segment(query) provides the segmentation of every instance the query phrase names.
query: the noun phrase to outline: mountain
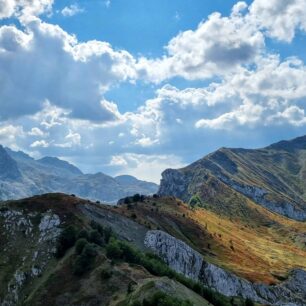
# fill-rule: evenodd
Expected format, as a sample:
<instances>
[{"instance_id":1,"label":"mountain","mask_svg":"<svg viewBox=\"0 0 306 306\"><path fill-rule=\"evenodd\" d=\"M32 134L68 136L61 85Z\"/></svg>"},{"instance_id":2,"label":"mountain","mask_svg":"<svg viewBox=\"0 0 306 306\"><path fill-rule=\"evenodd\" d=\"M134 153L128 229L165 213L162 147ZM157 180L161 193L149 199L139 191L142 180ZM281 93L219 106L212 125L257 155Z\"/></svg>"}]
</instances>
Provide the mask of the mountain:
<instances>
[{"instance_id":1,"label":"mountain","mask_svg":"<svg viewBox=\"0 0 306 306\"><path fill-rule=\"evenodd\" d=\"M211 305L206 299L191 289L191 281L183 280L174 274L162 261L152 254L144 253L145 248L144 241L147 229L143 226L119 214L103 205L96 205L88 201L61 194L47 194L23 200L0 203L0 241L1 245L0 254L0 305L45 306L63 305L88 306L97 305L104 306L111 305L115 306L158 305L207 306ZM229 303L229 299L210 291L210 294ZM127 239L133 243L127 244ZM77 236L84 237L77 240Z\"/></svg>"},{"instance_id":2,"label":"mountain","mask_svg":"<svg viewBox=\"0 0 306 306\"><path fill-rule=\"evenodd\" d=\"M0 179L5 180L16 180L20 179L21 175L16 162L6 151L0 144Z\"/></svg>"},{"instance_id":3,"label":"mountain","mask_svg":"<svg viewBox=\"0 0 306 306\"><path fill-rule=\"evenodd\" d=\"M164 195L173 195L188 202L195 195L199 195L202 204L214 211L235 216L236 213L252 213L245 204L249 199L273 212L280 214L289 218L301 221L306 220L306 135L289 141L282 141L261 149L238 149L222 148L212 153L184 168L176 170L168 169L163 172L159 194Z\"/></svg>"},{"instance_id":4,"label":"mountain","mask_svg":"<svg viewBox=\"0 0 306 306\"><path fill-rule=\"evenodd\" d=\"M113 178L102 173L92 174L84 174L76 167L68 162L55 157L45 157L37 161L22 151L16 152L8 148L4 148L0 145L0 200L15 199L24 198L29 196L51 192L62 192L76 195L96 201L103 201L111 203L115 203L120 198L138 193L143 194L153 194L157 192L158 188L157 184L141 181L128 175L128 179Z\"/></svg>"},{"instance_id":5,"label":"mountain","mask_svg":"<svg viewBox=\"0 0 306 306\"><path fill-rule=\"evenodd\" d=\"M94 305L133 306L137 305L226 306L235 305L239 306L254 305L253 301L263 305L290 305L303 306L306 302L306 266L305 223L294 221L272 213L263 207L258 208L261 218L246 226L243 222L220 216L202 207L192 207L173 197L146 196L136 200L132 196L127 203L119 206L100 205L72 196L61 194L47 194L16 201L0 202L0 267L0 305L51 305ZM257 223L261 219L270 222L265 224Z\"/></svg>"},{"instance_id":6,"label":"mountain","mask_svg":"<svg viewBox=\"0 0 306 306\"><path fill-rule=\"evenodd\" d=\"M67 170L73 174L78 175L82 175L83 173L76 167L66 161L59 159L55 157L45 157L43 158L38 160L38 162L43 164L46 165L57 168Z\"/></svg>"}]
</instances>

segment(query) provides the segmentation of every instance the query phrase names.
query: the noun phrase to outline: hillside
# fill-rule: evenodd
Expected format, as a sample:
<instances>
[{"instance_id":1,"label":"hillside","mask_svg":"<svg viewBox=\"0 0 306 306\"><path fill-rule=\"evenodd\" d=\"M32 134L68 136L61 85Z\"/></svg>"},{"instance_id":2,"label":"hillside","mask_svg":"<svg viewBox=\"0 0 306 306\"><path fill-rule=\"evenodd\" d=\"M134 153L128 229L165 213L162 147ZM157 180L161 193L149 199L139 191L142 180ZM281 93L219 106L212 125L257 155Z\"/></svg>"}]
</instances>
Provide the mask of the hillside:
<instances>
[{"instance_id":1,"label":"hillside","mask_svg":"<svg viewBox=\"0 0 306 306\"><path fill-rule=\"evenodd\" d=\"M145 249L143 238L147 229L102 205L97 205L81 199L61 194L49 194L22 200L0 203L0 240L1 244L0 257L0 305L43 305L47 306L62 305L109 305L126 306L143 305L141 301L162 298L175 303L166 305L206 306L211 305L201 296L173 277L173 272L171 281L167 275L171 272L159 259L145 255L141 250ZM75 242L78 236L85 242L85 246L79 247L79 241ZM89 211L96 212L95 217L91 217ZM125 257L122 255L134 253L132 257ZM122 247L123 253L116 251L118 247ZM132 242L131 246L126 243L127 239ZM123 237L119 232L125 232ZM136 253L139 259L135 261Z\"/></svg>"},{"instance_id":2,"label":"hillside","mask_svg":"<svg viewBox=\"0 0 306 306\"><path fill-rule=\"evenodd\" d=\"M280 302L286 305L290 303L300 306L305 305L306 279L305 266L305 224L271 214L266 208L259 208L260 215L273 224L262 225L253 223L247 226L227 218L221 218L215 214L202 208L193 208L172 197L135 197L127 198L126 203L116 206L98 205L89 201L62 194L48 194L27 199L0 203L0 242L3 247L0 251L0 305L111 305L115 306L156 305L147 303L151 299L166 298L171 305L197 306L204 305L239 306L250 305L250 300L264 304L276 305ZM148 251L156 253L160 259Z\"/></svg>"},{"instance_id":3,"label":"hillside","mask_svg":"<svg viewBox=\"0 0 306 306\"><path fill-rule=\"evenodd\" d=\"M306 224L277 215L249 201L247 205L254 213L247 224L244 219L221 216L212 211L198 207L193 208L179 200L172 197L156 197L152 198L146 198L144 202L132 202L127 205L121 205L115 210L149 228L162 230L186 243L203 255L206 260L253 282L262 282L266 284L272 284L277 283L286 278L291 270L301 268L306 269Z\"/></svg>"},{"instance_id":4,"label":"hillside","mask_svg":"<svg viewBox=\"0 0 306 306\"><path fill-rule=\"evenodd\" d=\"M188 166L177 170L169 169L163 172L159 194L164 195L173 195L188 202L193 195L199 195L204 206L218 213L234 216L237 212L252 213L246 206L247 198L271 211L293 219L301 221L306 220L306 184L305 180L306 166L306 136L289 141L285 141L260 149L251 150L222 148L215 152L210 154Z\"/></svg>"},{"instance_id":5,"label":"hillside","mask_svg":"<svg viewBox=\"0 0 306 306\"><path fill-rule=\"evenodd\" d=\"M120 198L137 193L146 194L144 195L157 193L158 187L156 184L139 180L133 177L129 177L129 180L125 179L115 178L102 173L90 174L84 174L76 167L68 162L55 157L46 157L36 160L23 152L16 152L7 148L0 147L0 198L2 200L23 198L38 194L50 192L63 192L69 194L73 194L96 201L100 201L114 203Z\"/></svg>"}]
</instances>

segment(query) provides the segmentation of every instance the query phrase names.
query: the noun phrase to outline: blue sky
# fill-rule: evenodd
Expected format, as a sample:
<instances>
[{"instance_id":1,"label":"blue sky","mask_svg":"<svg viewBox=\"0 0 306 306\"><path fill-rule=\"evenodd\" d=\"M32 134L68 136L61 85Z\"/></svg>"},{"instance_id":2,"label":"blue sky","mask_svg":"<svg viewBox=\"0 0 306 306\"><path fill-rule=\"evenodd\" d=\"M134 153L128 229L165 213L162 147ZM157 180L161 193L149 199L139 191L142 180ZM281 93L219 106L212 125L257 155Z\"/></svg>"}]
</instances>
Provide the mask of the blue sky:
<instances>
[{"instance_id":1,"label":"blue sky","mask_svg":"<svg viewBox=\"0 0 306 306\"><path fill-rule=\"evenodd\" d=\"M252 148L265 146L273 142L306 134L306 65L305 43L306 39L306 0L280 1L276 0L232 1L181 0L177 1L101 0L82 1L44 0L24 2L17 0L4 0L0 12L0 143L16 150L22 150L37 158L46 155L58 156L75 164L87 173L101 171L113 175L127 173L144 179L158 182L162 171L169 167L181 167L223 146Z\"/></svg>"}]
</instances>

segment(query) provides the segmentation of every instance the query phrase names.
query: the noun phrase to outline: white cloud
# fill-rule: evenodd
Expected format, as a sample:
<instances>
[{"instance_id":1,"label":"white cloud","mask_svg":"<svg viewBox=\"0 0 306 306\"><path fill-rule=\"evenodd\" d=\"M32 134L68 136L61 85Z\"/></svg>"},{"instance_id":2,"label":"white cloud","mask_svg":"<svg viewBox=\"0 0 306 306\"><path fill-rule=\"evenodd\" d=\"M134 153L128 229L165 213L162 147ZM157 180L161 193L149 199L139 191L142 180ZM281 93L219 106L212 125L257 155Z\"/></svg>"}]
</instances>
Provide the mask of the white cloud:
<instances>
[{"instance_id":1,"label":"white cloud","mask_svg":"<svg viewBox=\"0 0 306 306\"><path fill-rule=\"evenodd\" d=\"M70 111L70 116L83 119L89 119L95 121L108 121L117 120L116 106L103 100L103 93L113 84L130 79L135 78L134 61L133 57L126 51L114 51L108 43L96 41L91 41L84 43L78 43L75 37L68 34L59 27L54 25L44 23L37 19L27 24L24 33L13 26L4 26L0 28L0 77L1 83L0 92L1 100L0 104L1 108L0 121L28 114L33 114L41 110L46 99L52 104Z\"/></svg>"},{"instance_id":2,"label":"white cloud","mask_svg":"<svg viewBox=\"0 0 306 306\"><path fill-rule=\"evenodd\" d=\"M121 155L113 156L111 160L110 165L115 166L119 166L121 169L117 173L117 175L125 174L137 176L136 177L143 180L155 182L159 184L161 178L161 174L165 169L170 168L179 168L183 166L183 164L180 158L174 155L149 155L129 153L126 153Z\"/></svg>"},{"instance_id":3,"label":"white cloud","mask_svg":"<svg viewBox=\"0 0 306 306\"><path fill-rule=\"evenodd\" d=\"M44 13L50 13L51 11L54 0L0 0L0 18L7 18L15 16L17 17L26 18L26 19L32 16L37 16Z\"/></svg>"},{"instance_id":4,"label":"white cloud","mask_svg":"<svg viewBox=\"0 0 306 306\"><path fill-rule=\"evenodd\" d=\"M84 9L80 7L76 4L72 4L72 5L64 7L61 11L61 14L66 17L70 17L84 12Z\"/></svg>"},{"instance_id":5,"label":"white cloud","mask_svg":"<svg viewBox=\"0 0 306 306\"><path fill-rule=\"evenodd\" d=\"M44 140L41 140L33 142L30 146L31 148L35 148L40 147L45 148L49 147L50 144Z\"/></svg>"},{"instance_id":6,"label":"white cloud","mask_svg":"<svg viewBox=\"0 0 306 306\"><path fill-rule=\"evenodd\" d=\"M290 42L294 38L296 30L306 31L306 0L268 0L270 1L262 0L255 0L250 7L250 14L252 19L257 23L259 27L267 30L268 35L274 38L285 41Z\"/></svg>"},{"instance_id":7,"label":"white cloud","mask_svg":"<svg viewBox=\"0 0 306 306\"><path fill-rule=\"evenodd\" d=\"M41 129L37 127L33 127L28 133L29 136L33 136L44 137L46 135Z\"/></svg>"},{"instance_id":8,"label":"white cloud","mask_svg":"<svg viewBox=\"0 0 306 306\"><path fill-rule=\"evenodd\" d=\"M256 57L260 54L264 47L264 36L252 23L248 22L248 15L238 14L245 6L240 4L235 7L231 16L227 17L223 17L218 13L211 14L206 21L201 22L196 30L189 30L181 33L172 39L170 41L166 47L167 55L159 59L153 59L149 60L145 58L140 59L138 66L141 73L150 80L157 82L176 76L180 76L186 79L203 79L211 77L215 75L223 75L234 70L241 65L253 63Z\"/></svg>"},{"instance_id":9,"label":"white cloud","mask_svg":"<svg viewBox=\"0 0 306 306\"><path fill-rule=\"evenodd\" d=\"M1 123L3 124L0 124L0 144L6 146L10 147L10 148L18 150L20 148L17 144L18 140L26 138L25 137L25 133L22 126L18 125L14 125L5 123Z\"/></svg>"}]
</instances>

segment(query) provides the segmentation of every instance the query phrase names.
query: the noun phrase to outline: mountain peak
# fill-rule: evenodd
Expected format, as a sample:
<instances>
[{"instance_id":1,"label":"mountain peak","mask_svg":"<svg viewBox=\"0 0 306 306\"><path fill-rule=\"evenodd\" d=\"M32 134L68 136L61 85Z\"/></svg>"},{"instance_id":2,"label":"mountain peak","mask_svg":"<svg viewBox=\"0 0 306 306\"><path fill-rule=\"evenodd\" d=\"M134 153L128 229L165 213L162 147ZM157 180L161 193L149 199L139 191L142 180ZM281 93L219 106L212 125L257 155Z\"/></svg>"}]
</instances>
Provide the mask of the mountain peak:
<instances>
[{"instance_id":1,"label":"mountain peak","mask_svg":"<svg viewBox=\"0 0 306 306\"><path fill-rule=\"evenodd\" d=\"M273 149L289 151L297 150L306 149L306 135L299 137L289 140L284 140L271 145L266 148L268 149Z\"/></svg>"},{"instance_id":2,"label":"mountain peak","mask_svg":"<svg viewBox=\"0 0 306 306\"><path fill-rule=\"evenodd\" d=\"M81 175L83 174L80 169L68 162L60 159L56 157L52 157L46 156L48 157L43 157L37 161L46 165L67 170L72 173L76 175Z\"/></svg>"},{"instance_id":3,"label":"mountain peak","mask_svg":"<svg viewBox=\"0 0 306 306\"><path fill-rule=\"evenodd\" d=\"M21 176L21 174L19 170L16 162L7 152L1 144L0 147L0 179L4 179L13 180L19 179Z\"/></svg>"}]
</instances>

